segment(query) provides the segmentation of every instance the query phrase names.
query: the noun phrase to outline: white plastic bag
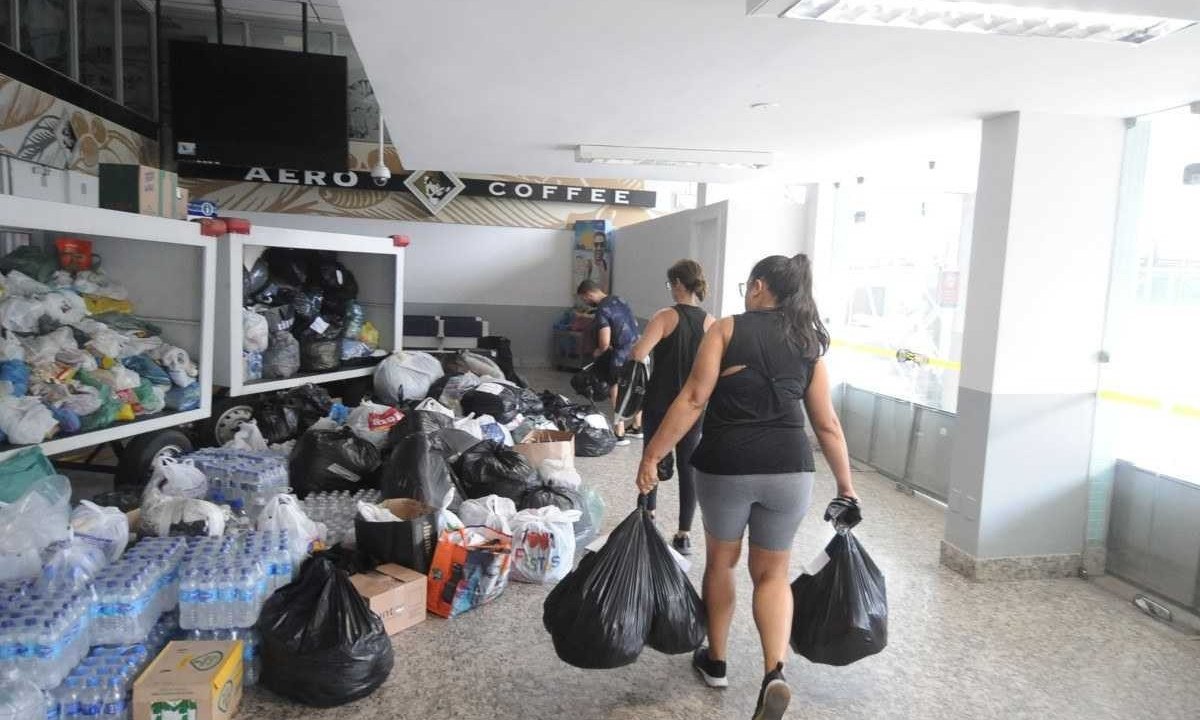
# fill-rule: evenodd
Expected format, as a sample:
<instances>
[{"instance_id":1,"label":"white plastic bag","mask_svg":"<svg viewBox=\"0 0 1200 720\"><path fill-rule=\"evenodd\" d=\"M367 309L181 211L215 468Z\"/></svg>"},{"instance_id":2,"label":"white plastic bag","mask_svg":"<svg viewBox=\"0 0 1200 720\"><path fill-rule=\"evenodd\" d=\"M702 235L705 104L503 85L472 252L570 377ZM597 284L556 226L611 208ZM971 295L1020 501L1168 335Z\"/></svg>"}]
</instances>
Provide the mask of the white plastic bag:
<instances>
[{"instance_id":1,"label":"white plastic bag","mask_svg":"<svg viewBox=\"0 0 1200 720\"><path fill-rule=\"evenodd\" d=\"M511 521L513 532L512 579L519 581L538 584L558 582L572 570L576 545L574 523L580 519L581 513L577 510L564 511L556 506L519 511Z\"/></svg>"},{"instance_id":2,"label":"white plastic bag","mask_svg":"<svg viewBox=\"0 0 1200 720\"><path fill-rule=\"evenodd\" d=\"M4 287L6 294L27 297L39 296L50 291L50 287L17 270L11 270L4 279Z\"/></svg>"},{"instance_id":3,"label":"white plastic bag","mask_svg":"<svg viewBox=\"0 0 1200 720\"><path fill-rule=\"evenodd\" d=\"M32 333L37 331L40 318L44 315L43 307L40 301L15 295L6 297L0 301L0 326L10 331L22 333Z\"/></svg>"},{"instance_id":4,"label":"white plastic bag","mask_svg":"<svg viewBox=\"0 0 1200 720\"><path fill-rule=\"evenodd\" d=\"M98 329L90 335L90 339L85 344L85 348L89 349L95 354L101 357L119 358L125 343L125 336L105 326Z\"/></svg>"},{"instance_id":5,"label":"white plastic bag","mask_svg":"<svg viewBox=\"0 0 1200 720\"><path fill-rule=\"evenodd\" d=\"M419 403L414 409L438 413L452 418L456 416L453 411L434 398L426 398Z\"/></svg>"},{"instance_id":6,"label":"white plastic bag","mask_svg":"<svg viewBox=\"0 0 1200 720\"><path fill-rule=\"evenodd\" d=\"M70 541L71 532L68 520L71 487L68 479L60 475L51 475L33 482L22 496L11 504L0 506L0 581L35 577L41 570L41 552L54 543Z\"/></svg>"},{"instance_id":7,"label":"white plastic bag","mask_svg":"<svg viewBox=\"0 0 1200 720\"><path fill-rule=\"evenodd\" d=\"M206 496L208 488L207 478L194 464L190 459L179 460L170 456L162 456L156 460L151 478L146 490L148 495L151 491L165 496L194 499L202 499ZM145 495L142 503L146 502Z\"/></svg>"},{"instance_id":8,"label":"white plastic bag","mask_svg":"<svg viewBox=\"0 0 1200 720\"><path fill-rule=\"evenodd\" d=\"M102 507L83 499L71 514L70 524L76 538L85 542L102 551L108 564L114 562L123 554L129 539L128 521L124 513L115 507Z\"/></svg>"},{"instance_id":9,"label":"white plastic bag","mask_svg":"<svg viewBox=\"0 0 1200 720\"><path fill-rule=\"evenodd\" d=\"M375 396L386 403L395 405L404 400L415 400L426 396L433 382L442 377L444 373L440 361L427 353L398 351L385 359L377 368L374 377Z\"/></svg>"},{"instance_id":10,"label":"white plastic bag","mask_svg":"<svg viewBox=\"0 0 1200 720\"><path fill-rule=\"evenodd\" d=\"M510 522L517 513L515 502L511 499L495 495L490 495L483 498L464 501L458 510L458 516L466 527L483 526L507 534L512 534Z\"/></svg>"},{"instance_id":11,"label":"white plastic bag","mask_svg":"<svg viewBox=\"0 0 1200 720\"><path fill-rule=\"evenodd\" d=\"M297 567L309 552L314 542L322 538L321 527L305 514L296 496L288 494L278 494L269 499L260 514L257 526L259 531L271 531L286 530L293 562Z\"/></svg>"},{"instance_id":12,"label":"white plastic bag","mask_svg":"<svg viewBox=\"0 0 1200 720\"><path fill-rule=\"evenodd\" d=\"M572 490L578 490L582 482L581 476L574 466L572 462L555 458L546 458L538 467L539 478L543 483L566 488Z\"/></svg>"},{"instance_id":13,"label":"white plastic bag","mask_svg":"<svg viewBox=\"0 0 1200 720\"><path fill-rule=\"evenodd\" d=\"M102 402L99 389L80 383L71 383L70 392L62 402L61 406L69 409L80 417L87 416L101 408Z\"/></svg>"},{"instance_id":14,"label":"white plastic bag","mask_svg":"<svg viewBox=\"0 0 1200 720\"><path fill-rule=\"evenodd\" d=\"M186 350L170 345L164 344L151 351L150 356L166 369L173 383L179 387L188 387L194 382L199 373L196 364L192 362Z\"/></svg>"},{"instance_id":15,"label":"white plastic bag","mask_svg":"<svg viewBox=\"0 0 1200 720\"><path fill-rule=\"evenodd\" d=\"M51 412L38 397L0 397L0 429L7 435L9 443L16 445L40 444L57 430L58 424Z\"/></svg>"},{"instance_id":16,"label":"white plastic bag","mask_svg":"<svg viewBox=\"0 0 1200 720\"><path fill-rule=\"evenodd\" d=\"M49 364L55 362L59 353L65 350L78 352L78 347L72 330L68 327L61 327L47 335L24 338L22 342L25 352L26 362L33 366Z\"/></svg>"},{"instance_id":17,"label":"white plastic bag","mask_svg":"<svg viewBox=\"0 0 1200 720\"><path fill-rule=\"evenodd\" d=\"M46 557L42 565L40 576L35 584L36 592L43 595L72 594L92 583L97 575L109 562L104 550L77 536L72 541L52 544L45 552Z\"/></svg>"},{"instance_id":18,"label":"white plastic bag","mask_svg":"<svg viewBox=\"0 0 1200 720\"><path fill-rule=\"evenodd\" d=\"M243 308L243 350L249 352L256 352L261 353L267 350L269 342L268 320L262 315L249 309Z\"/></svg>"},{"instance_id":19,"label":"white plastic bag","mask_svg":"<svg viewBox=\"0 0 1200 720\"><path fill-rule=\"evenodd\" d=\"M464 432L479 440L484 439L484 434L480 420L476 418L474 413L463 418L456 419L453 424L454 428Z\"/></svg>"},{"instance_id":20,"label":"white plastic bag","mask_svg":"<svg viewBox=\"0 0 1200 720\"><path fill-rule=\"evenodd\" d=\"M83 271L78 273L75 278L74 287L77 292L100 296L118 300L127 300L129 296L127 289L100 271Z\"/></svg>"},{"instance_id":21,"label":"white plastic bag","mask_svg":"<svg viewBox=\"0 0 1200 720\"><path fill-rule=\"evenodd\" d=\"M24 347L19 337L12 333L4 330L0 330L0 362L11 360L25 360L25 354Z\"/></svg>"},{"instance_id":22,"label":"white plastic bag","mask_svg":"<svg viewBox=\"0 0 1200 720\"><path fill-rule=\"evenodd\" d=\"M201 534L211 537L220 537L224 532L226 521L225 509L213 503L203 500L173 497L157 494L149 504L143 503L141 510L141 529L143 534L161 537L169 536L173 527L186 528L187 534Z\"/></svg>"},{"instance_id":23,"label":"white plastic bag","mask_svg":"<svg viewBox=\"0 0 1200 720\"><path fill-rule=\"evenodd\" d=\"M81 320L89 314L84 300L74 292L66 291L56 291L47 293L42 299L44 314L60 324L71 324Z\"/></svg>"},{"instance_id":24,"label":"white plastic bag","mask_svg":"<svg viewBox=\"0 0 1200 720\"><path fill-rule=\"evenodd\" d=\"M490 439L502 444L510 447L514 444L514 440L510 430L505 426L500 424L490 415L484 414L477 417L483 439Z\"/></svg>"},{"instance_id":25,"label":"white plastic bag","mask_svg":"<svg viewBox=\"0 0 1200 720\"><path fill-rule=\"evenodd\" d=\"M225 443L223 447L249 451L264 451L268 450L268 445L259 429L255 420L249 420L241 423L238 428L233 439Z\"/></svg>"},{"instance_id":26,"label":"white plastic bag","mask_svg":"<svg viewBox=\"0 0 1200 720\"><path fill-rule=\"evenodd\" d=\"M443 389L440 401L450 407L461 407L461 398L468 391L479 385L482 381L480 377L472 372L467 372L448 379Z\"/></svg>"},{"instance_id":27,"label":"white plastic bag","mask_svg":"<svg viewBox=\"0 0 1200 720\"><path fill-rule=\"evenodd\" d=\"M400 422L404 416L396 409L390 406L377 404L364 399L358 406L351 410L346 423L355 436L368 442L378 448L383 448L387 444L391 428Z\"/></svg>"},{"instance_id":28,"label":"white plastic bag","mask_svg":"<svg viewBox=\"0 0 1200 720\"><path fill-rule=\"evenodd\" d=\"M165 344L162 338L157 336L145 337L140 337L131 334L121 333L122 338L120 351L118 357L124 359L144 354L149 355L158 348Z\"/></svg>"}]
</instances>

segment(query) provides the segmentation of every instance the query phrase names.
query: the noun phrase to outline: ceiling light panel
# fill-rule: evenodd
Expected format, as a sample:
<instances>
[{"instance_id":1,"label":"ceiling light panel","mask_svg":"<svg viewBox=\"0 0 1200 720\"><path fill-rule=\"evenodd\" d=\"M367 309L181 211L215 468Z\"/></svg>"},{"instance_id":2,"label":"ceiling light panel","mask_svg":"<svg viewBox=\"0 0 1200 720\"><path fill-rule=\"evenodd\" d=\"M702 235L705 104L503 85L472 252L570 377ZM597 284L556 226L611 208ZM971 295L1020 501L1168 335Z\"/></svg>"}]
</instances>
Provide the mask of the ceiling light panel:
<instances>
[{"instance_id":1,"label":"ceiling light panel","mask_svg":"<svg viewBox=\"0 0 1200 720\"><path fill-rule=\"evenodd\" d=\"M599 145L579 145L576 150L576 162L583 163L684 167L708 167L724 169L761 169L773 164L773 154L768 152L708 150L646 147L630 147Z\"/></svg>"},{"instance_id":2,"label":"ceiling light panel","mask_svg":"<svg viewBox=\"0 0 1200 720\"><path fill-rule=\"evenodd\" d=\"M1042 37L1139 44L1162 37L1194 25L1194 21L1148 16L1017 6L997 3L950 0L800 0L783 13L781 17L834 23L952 31L1015 36Z\"/></svg>"}]
</instances>

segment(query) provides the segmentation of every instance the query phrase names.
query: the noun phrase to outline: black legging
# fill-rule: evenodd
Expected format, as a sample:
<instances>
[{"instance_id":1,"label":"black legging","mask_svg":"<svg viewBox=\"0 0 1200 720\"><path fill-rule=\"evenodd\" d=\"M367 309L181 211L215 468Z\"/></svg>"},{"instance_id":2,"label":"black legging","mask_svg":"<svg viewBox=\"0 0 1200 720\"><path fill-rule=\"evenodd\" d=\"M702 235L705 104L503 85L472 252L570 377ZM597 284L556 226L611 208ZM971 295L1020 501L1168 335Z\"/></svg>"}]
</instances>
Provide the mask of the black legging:
<instances>
[{"instance_id":1,"label":"black legging","mask_svg":"<svg viewBox=\"0 0 1200 720\"><path fill-rule=\"evenodd\" d=\"M679 487L680 508L679 513L679 532L690 532L697 505L695 485L695 471L689 460L700 443L702 419L694 425L675 447L675 479ZM660 425L665 418L666 412L648 409L644 409L643 414L644 442L649 443ZM657 488L648 495L647 508L652 511L656 509L657 501Z\"/></svg>"}]
</instances>

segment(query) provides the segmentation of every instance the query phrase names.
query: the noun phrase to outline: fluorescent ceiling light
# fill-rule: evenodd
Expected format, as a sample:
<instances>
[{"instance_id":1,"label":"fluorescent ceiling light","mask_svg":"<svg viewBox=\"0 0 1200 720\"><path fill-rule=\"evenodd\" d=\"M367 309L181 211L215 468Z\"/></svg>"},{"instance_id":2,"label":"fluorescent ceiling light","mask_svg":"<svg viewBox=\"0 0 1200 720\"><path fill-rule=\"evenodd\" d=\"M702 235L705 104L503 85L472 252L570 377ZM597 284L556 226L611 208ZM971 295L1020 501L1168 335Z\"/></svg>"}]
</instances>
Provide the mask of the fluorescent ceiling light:
<instances>
[{"instance_id":1,"label":"fluorescent ceiling light","mask_svg":"<svg viewBox=\"0 0 1200 720\"><path fill-rule=\"evenodd\" d=\"M773 161L773 153L748 151L728 151L595 145L579 145L576 150L576 161L582 163L687 167L714 167L726 169L759 169L769 166Z\"/></svg>"},{"instance_id":2,"label":"fluorescent ceiling light","mask_svg":"<svg viewBox=\"0 0 1200 720\"><path fill-rule=\"evenodd\" d=\"M1123 14L1016 6L987 2L948 0L800 0L783 13L781 17L849 24L942 30L1017 36L1031 36L1140 44L1192 26L1195 21Z\"/></svg>"}]
</instances>

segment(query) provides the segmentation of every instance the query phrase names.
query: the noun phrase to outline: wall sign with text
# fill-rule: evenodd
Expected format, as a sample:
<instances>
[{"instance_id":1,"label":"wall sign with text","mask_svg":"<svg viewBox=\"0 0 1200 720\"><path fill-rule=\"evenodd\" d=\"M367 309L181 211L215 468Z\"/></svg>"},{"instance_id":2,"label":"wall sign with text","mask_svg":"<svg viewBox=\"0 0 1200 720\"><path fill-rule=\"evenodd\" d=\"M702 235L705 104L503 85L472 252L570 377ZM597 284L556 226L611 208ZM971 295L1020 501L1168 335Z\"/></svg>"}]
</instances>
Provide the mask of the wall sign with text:
<instances>
[{"instance_id":1,"label":"wall sign with text","mask_svg":"<svg viewBox=\"0 0 1200 720\"><path fill-rule=\"evenodd\" d=\"M411 186L418 179L425 181L426 190L432 183L426 179L435 176L462 184L462 189L454 195L546 202L556 202L637 207L656 207L656 193L652 191L483 179L459 178L445 171L423 171L407 174L396 174L383 183L372 178L368 171L349 171L301 170L257 167L243 167L180 162L177 170L180 177L246 182L272 183L310 187L326 187L383 191L414 192ZM432 208L430 203L423 203L434 213L448 204L453 196Z\"/></svg>"}]
</instances>

